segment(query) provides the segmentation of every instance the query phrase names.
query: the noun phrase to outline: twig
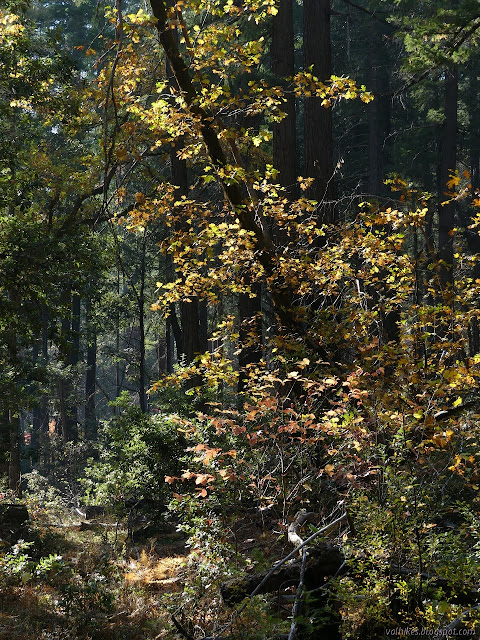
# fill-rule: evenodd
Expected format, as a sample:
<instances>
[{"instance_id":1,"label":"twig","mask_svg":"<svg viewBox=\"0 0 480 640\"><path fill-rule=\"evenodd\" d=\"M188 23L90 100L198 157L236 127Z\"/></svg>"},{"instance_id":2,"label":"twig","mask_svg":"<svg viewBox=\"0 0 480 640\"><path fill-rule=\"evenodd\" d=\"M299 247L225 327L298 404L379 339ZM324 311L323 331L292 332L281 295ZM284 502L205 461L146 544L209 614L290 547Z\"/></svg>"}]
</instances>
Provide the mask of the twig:
<instances>
[{"instance_id":1,"label":"twig","mask_svg":"<svg viewBox=\"0 0 480 640\"><path fill-rule=\"evenodd\" d=\"M367 14L372 18L377 20L383 24L390 27L392 26L388 21L382 18L377 15L378 11L370 11L364 7L361 6L355 3L350 0L343 0L344 3L354 8Z\"/></svg>"}]
</instances>

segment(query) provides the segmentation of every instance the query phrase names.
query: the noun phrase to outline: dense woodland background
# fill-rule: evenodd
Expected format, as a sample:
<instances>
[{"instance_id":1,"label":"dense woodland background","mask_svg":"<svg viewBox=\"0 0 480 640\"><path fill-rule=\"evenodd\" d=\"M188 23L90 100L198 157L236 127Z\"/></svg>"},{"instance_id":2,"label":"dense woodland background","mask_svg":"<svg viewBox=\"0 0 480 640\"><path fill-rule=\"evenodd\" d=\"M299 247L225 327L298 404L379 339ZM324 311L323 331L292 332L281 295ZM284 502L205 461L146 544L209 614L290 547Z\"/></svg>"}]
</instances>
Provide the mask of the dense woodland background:
<instances>
[{"instance_id":1,"label":"dense woodland background","mask_svg":"<svg viewBox=\"0 0 480 640\"><path fill-rule=\"evenodd\" d=\"M31 598L42 611L23 628L0 614L0 638L42 638L327 638L380 638L406 627L474 636L478 607L480 450L479 446L480 306L480 106L479 4L476 0L417 2L409 0L149 0L118 0L111 6L91 0L1 1L0 13L0 471L5 480L0 505L27 504L34 517L70 516L86 505L106 505L129 524L121 551L115 536L99 580L93 568L76 569L42 529L22 544L4 535L0 597ZM119 563L133 545L132 511L141 506L169 505L165 516L188 540L181 585L144 605L141 624L117 614ZM314 532L318 536L275 586L251 598L240 614L238 601L260 584L258 576ZM74 609L78 600L91 609L91 620ZM291 604L272 603L272 590L279 594ZM253 574L251 589L240 581Z\"/></svg>"}]
</instances>

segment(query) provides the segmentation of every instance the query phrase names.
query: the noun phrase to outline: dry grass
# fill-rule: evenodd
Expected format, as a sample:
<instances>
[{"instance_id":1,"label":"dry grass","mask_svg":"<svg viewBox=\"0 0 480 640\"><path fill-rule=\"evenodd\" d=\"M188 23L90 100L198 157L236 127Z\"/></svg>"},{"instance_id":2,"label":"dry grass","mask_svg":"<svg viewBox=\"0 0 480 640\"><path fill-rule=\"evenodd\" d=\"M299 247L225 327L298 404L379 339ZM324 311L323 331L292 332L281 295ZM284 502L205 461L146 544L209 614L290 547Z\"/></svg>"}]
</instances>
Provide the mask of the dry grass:
<instances>
[{"instance_id":1,"label":"dry grass","mask_svg":"<svg viewBox=\"0 0 480 640\"><path fill-rule=\"evenodd\" d=\"M164 557L159 559L148 555L145 550L142 550L139 560L130 559L126 564L125 580L127 584L155 586L159 592L163 593L170 592L178 592L183 588L183 584L181 580L181 569L185 562L185 556Z\"/></svg>"},{"instance_id":2,"label":"dry grass","mask_svg":"<svg viewBox=\"0 0 480 640\"><path fill-rule=\"evenodd\" d=\"M125 532L105 529L82 531L78 524L66 521L62 524L46 522L44 517L33 527L38 538L31 557L47 556L52 553L62 556L65 569L60 575L35 576L22 585L20 578L13 584L0 577L0 640L178 640L171 627L170 617L163 599L166 594L180 591L183 587L180 575L184 560L182 542L166 537L165 544L157 540L129 549L134 556L125 561Z\"/></svg>"}]
</instances>

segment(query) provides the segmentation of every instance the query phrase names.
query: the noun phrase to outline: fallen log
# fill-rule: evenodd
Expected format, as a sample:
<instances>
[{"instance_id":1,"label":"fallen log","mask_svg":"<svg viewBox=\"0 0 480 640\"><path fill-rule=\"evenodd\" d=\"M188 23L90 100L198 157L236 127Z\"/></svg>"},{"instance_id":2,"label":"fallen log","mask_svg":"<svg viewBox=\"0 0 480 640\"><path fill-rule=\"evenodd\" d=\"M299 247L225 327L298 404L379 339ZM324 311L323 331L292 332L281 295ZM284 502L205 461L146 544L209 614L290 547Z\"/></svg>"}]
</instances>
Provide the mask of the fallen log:
<instances>
[{"instance_id":1,"label":"fallen log","mask_svg":"<svg viewBox=\"0 0 480 640\"><path fill-rule=\"evenodd\" d=\"M230 580L221 585L221 592L224 602L229 605L241 602L246 597L250 596L254 591L258 594L263 594L275 591L287 583L296 584L299 579L302 562L298 560L289 564L285 564L276 571L266 580L265 579L271 570ZM343 566L345 559L340 549L329 543L323 542L309 550L309 557L307 561L305 573L305 585L307 590L315 589L322 585L328 577L335 575ZM265 580L264 585L260 584Z\"/></svg>"}]
</instances>

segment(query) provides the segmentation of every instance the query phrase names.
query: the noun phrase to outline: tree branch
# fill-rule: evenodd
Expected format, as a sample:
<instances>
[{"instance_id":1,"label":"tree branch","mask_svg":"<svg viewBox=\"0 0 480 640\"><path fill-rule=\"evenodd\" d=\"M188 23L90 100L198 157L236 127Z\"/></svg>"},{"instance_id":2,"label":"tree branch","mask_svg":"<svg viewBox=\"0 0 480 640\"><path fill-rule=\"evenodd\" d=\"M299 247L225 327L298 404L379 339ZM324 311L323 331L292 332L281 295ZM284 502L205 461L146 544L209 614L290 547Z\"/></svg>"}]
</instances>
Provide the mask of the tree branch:
<instances>
[{"instance_id":1,"label":"tree branch","mask_svg":"<svg viewBox=\"0 0 480 640\"><path fill-rule=\"evenodd\" d=\"M346 4L366 14L380 22L385 25L391 27L392 25L384 19L378 16L376 11L371 11L355 3L350 0L341 0Z\"/></svg>"},{"instance_id":2,"label":"tree branch","mask_svg":"<svg viewBox=\"0 0 480 640\"><path fill-rule=\"evenodd\" d=\"M239 184L218 177L227 201L232 207L238 219L240 227L251 234L256 247L255 258L262 267L269 283L269 287L276 314L283 327L306 336L309 345L326 360L328 356L326 350L309 336L302 324L296 320L293 310L294 304L294 292L282 278L279 282L275 247L268 235L257 222L255 208L249 198L244 196ZM227 158L213 124L214 117L201 106L201 98L195 88L187 66L179 50L176 39L171 27L166 5L164 0L150 0L152 12L157 21L156 25L159 39L189 111L199 125L200 133L213 166L219 171L228 165Z\"/></svg>"}]
</instances>

